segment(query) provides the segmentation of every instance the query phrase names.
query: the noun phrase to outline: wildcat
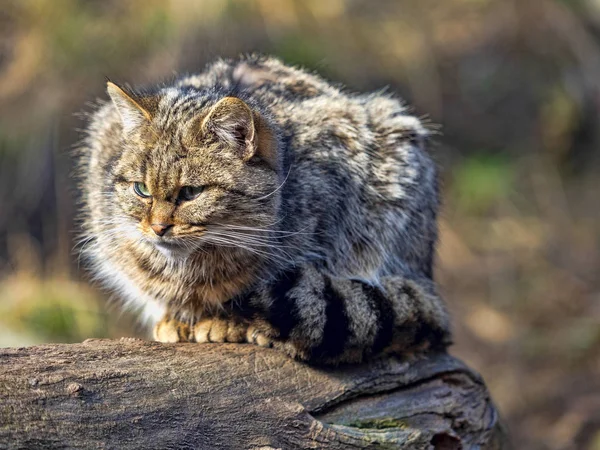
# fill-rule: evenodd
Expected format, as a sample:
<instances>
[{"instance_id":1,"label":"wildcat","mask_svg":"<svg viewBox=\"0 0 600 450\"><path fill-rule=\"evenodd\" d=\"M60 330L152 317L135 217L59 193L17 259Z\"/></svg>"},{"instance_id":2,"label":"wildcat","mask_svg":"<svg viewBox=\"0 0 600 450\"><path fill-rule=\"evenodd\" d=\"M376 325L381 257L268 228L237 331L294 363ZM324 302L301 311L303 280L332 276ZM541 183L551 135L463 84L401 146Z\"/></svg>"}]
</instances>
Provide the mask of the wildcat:
<instances>
[{"instance_id":1,"label":"wildcat","mask_svg":"<svg viewBox=\"0 0 600 450\"><path fill-rule=\"evenodd\" d=\"M433 282L432 269L437 233L438 194L435 165L424 149L430 133L395 97L382 93L360 95L347 92L304 70L287 66L275 58L252 56L216 61L202 73L147 90L133 90L108 82L110 100L92 114L80 149L79 183L82 194L83 253L96 277L154 324L154 339L164 342L246 342L278 348L295 358L315 363L332 364L361 361L376 354L445 346L450 343L448 315Z\"/></svg>"}]
</instances>

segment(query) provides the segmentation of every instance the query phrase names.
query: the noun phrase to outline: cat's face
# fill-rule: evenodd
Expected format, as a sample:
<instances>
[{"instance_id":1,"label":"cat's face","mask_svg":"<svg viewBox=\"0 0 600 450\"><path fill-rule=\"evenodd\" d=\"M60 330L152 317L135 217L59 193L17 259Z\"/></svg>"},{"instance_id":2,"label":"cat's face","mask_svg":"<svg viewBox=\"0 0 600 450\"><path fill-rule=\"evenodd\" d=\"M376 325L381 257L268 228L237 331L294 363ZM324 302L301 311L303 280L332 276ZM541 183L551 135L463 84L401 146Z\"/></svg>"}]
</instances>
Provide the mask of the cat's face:
<instances>
[{"instance_id":1,"label":"cat's face","mask_svg":"<svg viewBox=\"0 0 600 450\"><path fill-rule=\"evenodd\" d=\"M277 221L277 209L279 205L278 187L281 183L277 168L276 144L265 122L241 100L227 97L212 105L183 113L175 107L169 108L168 102L178 103L172 99L155 100L155 111L150 112L132 97L114 85L109 85L109 92L123 122L123 152L112 170L115 182L114 191L119 210L140 234L140 239L169 256L186 255L207 245L231 247L250 246L258 242L253 235L260 235Z\"/></svg>"}]
</instances>

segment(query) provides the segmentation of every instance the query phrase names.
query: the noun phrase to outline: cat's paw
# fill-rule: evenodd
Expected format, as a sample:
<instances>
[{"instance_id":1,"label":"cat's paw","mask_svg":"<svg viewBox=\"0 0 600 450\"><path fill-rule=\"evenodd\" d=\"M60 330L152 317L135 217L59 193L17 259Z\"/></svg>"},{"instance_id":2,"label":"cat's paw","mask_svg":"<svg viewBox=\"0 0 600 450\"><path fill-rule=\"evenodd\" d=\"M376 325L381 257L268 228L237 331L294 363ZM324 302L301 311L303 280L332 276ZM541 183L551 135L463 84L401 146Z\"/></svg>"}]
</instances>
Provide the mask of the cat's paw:
<instances>
[{"instance_id":1,"label":"cat's paw","mask_svg":"<svg viewBox=\"0 0 600 450\"><path fill-rule=\"evenodd\" d=\"M226 342L237 343L246 341L246 333L248 325L242 321L230 318L219 318L214 317L202 319L194 325L192 335L196 343L203 343L214 342L219 343Z\"/></svg>"},{"instance_id":2,"label":"cat's paw","mask_svg":"<svg viewBox=\"0 0 600 450\"><path fill-rule=\"evenodd\" d=\"M250 325L247 330L245 340L250 343L263 347L273 347L274 339L270 337L268 332L265 332L264 327L259 327L255 325Z\"/></svg>"},{"instance_id":3,"label":"cat's paw","mask_svg":"<svg viewBox=\"0 0 600 450\"><path fill-rule=\"evenodd\" d=\"M154 340L159 342L166 343L189 342L190 328L188 324L178 321L167 316L164 316L162 320L157 323L154 328L153 333Z\"/></svg>"}]
</instances>

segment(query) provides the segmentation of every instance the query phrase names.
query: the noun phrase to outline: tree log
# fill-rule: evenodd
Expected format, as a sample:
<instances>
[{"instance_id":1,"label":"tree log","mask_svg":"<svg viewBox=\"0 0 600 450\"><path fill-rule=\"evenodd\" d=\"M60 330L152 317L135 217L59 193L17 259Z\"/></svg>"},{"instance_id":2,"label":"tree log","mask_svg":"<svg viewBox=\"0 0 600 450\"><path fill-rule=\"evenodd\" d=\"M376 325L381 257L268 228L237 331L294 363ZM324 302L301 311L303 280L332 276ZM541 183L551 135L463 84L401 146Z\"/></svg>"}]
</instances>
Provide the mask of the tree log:
<instances>
[{"instance_id":1,"label":"tree log","mask_svg":"<svg viewBox=\"0 0 600 450\"><path fill-rule=\"evenodd\" d=\"M496 410L481 378L458 360L444 353L387 358L361 365L332 368L315 368L292 360L276 351L249 345L221 344L161 344L134 339L108 340L93 339L79 344L0 349L0 449L70 448L129 449L351 449L392 448L417 449L505 449Z\"/></svg>"}]
</instances>

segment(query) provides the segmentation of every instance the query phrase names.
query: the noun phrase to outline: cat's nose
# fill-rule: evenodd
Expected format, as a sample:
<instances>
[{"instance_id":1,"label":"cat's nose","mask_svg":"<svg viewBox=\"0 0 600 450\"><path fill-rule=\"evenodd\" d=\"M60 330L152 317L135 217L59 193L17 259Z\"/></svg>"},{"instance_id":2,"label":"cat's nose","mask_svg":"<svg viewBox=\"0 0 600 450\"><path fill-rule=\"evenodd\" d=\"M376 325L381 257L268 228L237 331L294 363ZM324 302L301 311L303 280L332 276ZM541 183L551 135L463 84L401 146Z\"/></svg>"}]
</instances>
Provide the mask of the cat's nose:
<instances>
[{"instance_id":1,"label":"cat's nose","mask_svg":"<svg viewBox=\"0 0 600 450\"><path fill-rule=\"evenodd\" d=\"M151 225L152 230L154 231L156 235L161 236L163 236L170 227L171 229L172 225L170 224L160 223L156 223Z\"/></svg>"}]
</instances>

